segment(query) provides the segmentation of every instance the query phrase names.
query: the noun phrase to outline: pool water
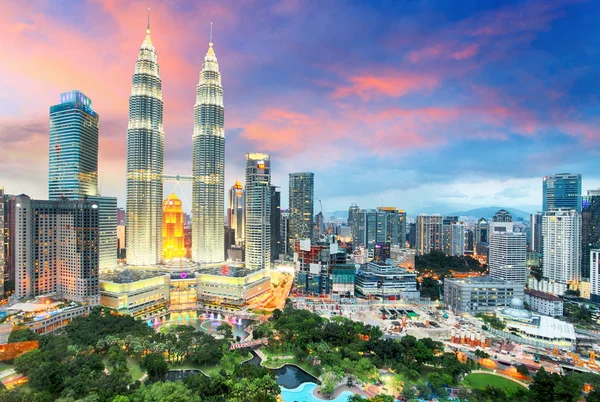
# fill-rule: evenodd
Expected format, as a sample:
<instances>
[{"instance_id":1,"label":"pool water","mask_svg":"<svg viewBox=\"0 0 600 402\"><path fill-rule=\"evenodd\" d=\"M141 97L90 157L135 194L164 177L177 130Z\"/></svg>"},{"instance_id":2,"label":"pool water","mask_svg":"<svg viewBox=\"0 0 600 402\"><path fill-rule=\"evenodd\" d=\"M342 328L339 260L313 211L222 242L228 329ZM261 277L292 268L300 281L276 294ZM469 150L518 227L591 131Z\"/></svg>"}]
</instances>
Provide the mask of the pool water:
<instances>
[{"instance_id":1,"label":"pool water","mask_svg":"<svg viewBox=\"0 0 600 402\"><path fill-rule=\"evenodd\" d=\"M322 402L322 400L317 398L313 396L313 390L318 386L313 383L303 383L299 387L292 389L288 389L281 386L282 392L282 402ZM349 391L343 391L337 398L329 400L335 402L347 402L353 393Z\"/></svg>"},{"instance_id":2,"label":"pool water","mask_svg":"<svg viewBox=\"0 0 600 402\"><path fill-rule=\"evenodd\" d=\"M275 373L276 380L278 385L286 389L296 389L303 384L308 383L316 383L317 379L303 370L296 366L287 364L280 368L271 370Z\"/></svg>"}]
</instances>

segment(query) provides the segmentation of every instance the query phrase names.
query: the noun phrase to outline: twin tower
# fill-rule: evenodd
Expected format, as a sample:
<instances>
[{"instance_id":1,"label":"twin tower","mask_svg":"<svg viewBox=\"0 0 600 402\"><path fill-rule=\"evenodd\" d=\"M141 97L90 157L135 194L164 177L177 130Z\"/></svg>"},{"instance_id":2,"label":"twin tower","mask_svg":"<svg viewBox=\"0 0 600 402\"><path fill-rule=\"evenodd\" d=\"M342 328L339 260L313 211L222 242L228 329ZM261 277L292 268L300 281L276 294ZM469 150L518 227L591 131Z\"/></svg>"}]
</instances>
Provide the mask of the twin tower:
<instances>
[{"instance_id":1,"label":"twin tower","mask_svg":"<svg viewBox=\"0 0 600 402\"><path fill-rule=\"evenodd\" d=\"M139 51L132 80L132 89L129 101L129 117L127 135L127 182L126 195L127 229L126 233L127 261L129 265L154 265L162 262L163 175L164 141L162 85L156 51L150 37L150 23ZM192 260L201 263L211 263L224 261L224 160L225 146L223 92L218 64L211 40L200 73L194 110L192 185Z\"/></svg>"}]
</instances>

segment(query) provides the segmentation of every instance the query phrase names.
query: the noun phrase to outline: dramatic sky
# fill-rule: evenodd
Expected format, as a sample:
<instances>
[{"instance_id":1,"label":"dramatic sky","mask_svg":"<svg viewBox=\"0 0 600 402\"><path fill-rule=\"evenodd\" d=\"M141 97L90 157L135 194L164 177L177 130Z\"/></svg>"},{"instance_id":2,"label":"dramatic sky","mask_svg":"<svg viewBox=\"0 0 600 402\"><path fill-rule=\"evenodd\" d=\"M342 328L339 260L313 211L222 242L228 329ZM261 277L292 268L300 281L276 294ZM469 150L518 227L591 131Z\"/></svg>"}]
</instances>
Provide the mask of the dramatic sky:
<instances>
[{"instance_id":1,"label":"dramatic sky","mask_svg":"<svg viewBox=\"0 0 600 402\"><path fill-rule=\"evenodd\" d=\"M125 166L128 101L134 64L146 30L146 9L150 6L152 38L157 50L163 84L165 143L165 173L188 174L191 170L191 141L196 85L208 42L210 20L214 22L214 43L221 70L225 96L226 162L226 188L243 177L244 153L260 151L272 154L273 184L282 186L283 206L287 205L288 172L309 170L315 173L315 200L322 200L325 211L342 210L355 201L362 207L389 205L406 209L408 213L441 212L484 206L509 206L532 211L541 208L541 176L557 172L583 173L585 189L600 187L599 141L600 137L600 3L593 1L400 1L287 1L247 0L233 1L3 0L0 4L0 181L8 193L26 193L37 198L47 198L48 112L61 93L77 88L91 98L100 118L100 177L102 194L117 196L122 207L125 203ZM165 195L175 189L189 206L190 187L165 183Z\"/></svg>"}]
</instances>

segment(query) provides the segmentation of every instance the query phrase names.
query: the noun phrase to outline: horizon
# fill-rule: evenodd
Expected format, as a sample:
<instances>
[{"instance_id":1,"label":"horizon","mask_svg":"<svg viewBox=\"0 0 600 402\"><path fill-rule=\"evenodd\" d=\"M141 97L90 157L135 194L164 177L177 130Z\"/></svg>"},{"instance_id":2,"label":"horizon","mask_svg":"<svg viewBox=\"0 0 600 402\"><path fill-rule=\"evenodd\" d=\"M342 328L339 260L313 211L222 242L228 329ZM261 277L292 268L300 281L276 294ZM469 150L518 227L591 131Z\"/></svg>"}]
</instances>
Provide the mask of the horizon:
<instances>
[{"instance_id":1,"label":"horizon","mask_svg":"<svg viewBox=\"0 0 600 402\"><path fill-rule=\"evenodd\" d=\"M191 174L191 141L195 87L209 40L210 22L214 22L213 43L220 64L224 90L226 154L225 191L244 176L244 153L260 151L272 154L273 184L282 187L282 208L287 205L288 173L298 171L315 172L315 200L322 200L325 211L345 210L353 202L366 209L391 204L410 214L459 211L496 205L528 211L541 210L542 176L564 171L583 174L583 191L600 187L600 175L596 163L598 128L598 48L595 22L600 14L592 3L513 1L499 6L494 2L427 3L311 2L209 2L198 4L139 1L126 3L65 1L60 3L10 2L0 3L0 20L6 32L5 63L0 64L5 92L0 97L0 141L4 149L0 183L9 194L25 193L36 199L47 199L49 107L58 103L60 94L76 89L88 96L100 117L99 184L102 195L117 196L119 207L125 207L125 166L127 105L135 59L146 30L146 8L152 9L152 34L163 79L165 134L165 174ZM164 196L174 191L182 200L187 213L191 209L191 186L164 183Z\"/></svg>"}]
</instances>

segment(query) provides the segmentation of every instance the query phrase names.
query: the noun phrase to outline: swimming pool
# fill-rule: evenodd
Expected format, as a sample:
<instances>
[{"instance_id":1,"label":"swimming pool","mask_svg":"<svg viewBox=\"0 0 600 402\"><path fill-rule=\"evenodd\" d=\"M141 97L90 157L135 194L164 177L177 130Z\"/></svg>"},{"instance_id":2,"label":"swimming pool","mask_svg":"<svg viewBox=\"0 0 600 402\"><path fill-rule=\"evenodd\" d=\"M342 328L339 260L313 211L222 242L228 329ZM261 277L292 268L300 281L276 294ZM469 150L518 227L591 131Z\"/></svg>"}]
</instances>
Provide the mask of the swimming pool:
<instances>
[{"instance_id":1,"label":"swimming pool","mask_svg":"<svg viewBox=\"0 0 600 402\"><path fill-rule=\"evenodd\" d=\"M318 386L313 383L303 383L299 387L292 389L288 389L281 386L282 394L281 392L283 402L322 402L322 400L317 398L313 396L313 390ZM349 391L344 391L336 399L332 399L329 401L336 402L347 402L353 393Z\"/></svg>"}]
</instances>

